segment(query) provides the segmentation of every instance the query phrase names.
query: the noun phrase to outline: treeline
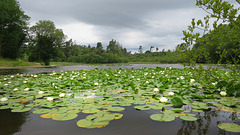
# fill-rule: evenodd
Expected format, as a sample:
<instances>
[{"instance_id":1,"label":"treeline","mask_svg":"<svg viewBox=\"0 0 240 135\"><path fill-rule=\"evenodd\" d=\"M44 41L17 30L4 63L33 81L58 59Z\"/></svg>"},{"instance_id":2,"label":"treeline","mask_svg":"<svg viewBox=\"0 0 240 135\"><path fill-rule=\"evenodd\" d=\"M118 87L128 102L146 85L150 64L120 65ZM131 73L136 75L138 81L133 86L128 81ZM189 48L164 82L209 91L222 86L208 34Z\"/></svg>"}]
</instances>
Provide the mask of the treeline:
<instances>
[{"instance_id":1,"label":"treeline","mask_svg":"<svg viewBox=\"0 0 240 135\"><path fill-rule=\"evenodd\" d=\"M73 43L72 40L67 41L63 47L57 50L57 54L56 57L53 58L52 61L67 62L87 63L124 63L128 62L127 56L131 55L129 54L131 53L127 52L127 49L122 47L117 41L112 39L109 43L106 50L103 49L103 46L101 42L98 42L96 46L97 47L91 47L89 44L88 46L84 45L78 45Z\"/></svg>"}]
</instances>

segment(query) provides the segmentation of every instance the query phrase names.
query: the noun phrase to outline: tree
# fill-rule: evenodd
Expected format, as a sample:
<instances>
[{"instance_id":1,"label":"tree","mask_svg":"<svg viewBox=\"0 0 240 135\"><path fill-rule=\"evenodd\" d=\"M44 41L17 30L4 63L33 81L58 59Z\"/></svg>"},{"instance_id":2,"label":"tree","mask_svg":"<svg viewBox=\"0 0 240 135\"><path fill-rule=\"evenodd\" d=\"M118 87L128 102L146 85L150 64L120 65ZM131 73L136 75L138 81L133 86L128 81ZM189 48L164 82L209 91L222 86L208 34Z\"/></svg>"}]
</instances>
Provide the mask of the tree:
<instances>
[{"instance_id":1,"label":"tree","mask_svg":"<svg viewBox=\"0 0 240 135\"><path fill-rule=\"evenodd\" d=\"M143 54L143 48L140 44L139 48L138 52L139 50L139 54Z\"/></svg>"},{"instance_id":2,"label":"tree","mask_svg":"<svg viewBox=\"0 0 240 135\"><path fill-rule=\"evenodd\" d=\"M151 46L150 48L150 52L152 52L154 47L155 46Z\"/></svg>"},{"instance_id":3,"label":"tree","mask_svg":"<svg viewBox=\"0 0 240 135\"><path fill-rule=\"evenodd\" d=\"M12 58L16 58L18 53L18 51L23 44L23 42L26 36L27 22L29 19L29 17L23 13L25 12L21 10L20 7L19 3L15 0L1 0L0 3L0 57Z\"/></svg>"},{"instance_id":4,"label":"tree","mask_svg":"<svg viewBox=\"0 0 240 135\"><path fill-rule=\"evenodd\" d=\"M195 46L206 47L200 52L209 51L208 53L202 53L206 59L207 58L211 57L211 54L217 54L217 63L230 63L235 64L240 63L240 37L239 39L240 31L240 20L239 9L234 8L234 6L225 1L221 0L196 0L196 5L198 6L208 13L204 18L204 20L197 20L197 21L193 18L190 26L188 26L188 31L183 31L184 37L182 38L184 41L183 46L178 46L177 48L180 53L188 60L187 62L194 65L197 61L198 57L194 53L192 48L200 48L198 47L193 47L195 43L197 45ZM196 29L199 29L203 31L202 35L198 32L196 32ZM213 61L213 58L210 58L210 61ZM212 28L210 27L212 24Z\"/></svg>"},{"instance_id":5,"label":"tree","mask_svg":"<svg viewBox=\"0 0 240 135\"><path fill-rule=\"evenodd\" d=\"M33 57L33 60L43 61L45 65L49 65L50 59L56 56L56 52L58 48L59 48L63 45L65 38L66 38L61 29L57 29L52 21L50 21L40 20L40 21L35 24L37 25L35 25L30 28L31 32L32 41L34 46L35 46L33 51L35 52L32 57Z\"/></svg>"}]
</instances>

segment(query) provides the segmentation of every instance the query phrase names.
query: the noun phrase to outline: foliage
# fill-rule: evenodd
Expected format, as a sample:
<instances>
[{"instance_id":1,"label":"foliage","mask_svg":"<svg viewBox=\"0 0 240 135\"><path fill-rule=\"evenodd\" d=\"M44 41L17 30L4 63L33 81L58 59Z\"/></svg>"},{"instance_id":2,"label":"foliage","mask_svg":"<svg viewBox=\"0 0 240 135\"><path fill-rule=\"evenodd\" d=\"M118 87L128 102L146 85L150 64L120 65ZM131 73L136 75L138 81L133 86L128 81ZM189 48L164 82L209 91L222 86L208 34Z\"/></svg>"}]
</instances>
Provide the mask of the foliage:
<instances>
[{"instance_id":1,"label":"foliage","mask_svg":"<svg viewBox=\"0 0 240 135\"><path fill-rule=\"evenodd\" d=\"M29 18L28 16L23 13L25 12L21 10L20 7L19 3L15 0L1 0L0 3L1 6L0 11L0 57L9 58L10 58L14 59L18 57L18 52L22 45L23 45L26 34L27 22Z\"/></svg>"},{"instance_id":2,"label":"foliage","mask_svg":"<svg viewBox=\"0 0 240 135\"><path fill-rule=\"evenodd\" d=\"M234 6L225 1L219 0L197 0L196 5L204 10L209 14L204 17L204 20L197 20L193 18L190 26L188 26L188 31L183 31L184 37L182 38L185 42L177 46L177 49L187 61L186 62L191 65L195 65L196 62L205 63L217 63L240 64L240 38L239 40L240 32L240 21L239 8L234 8ZM202 37L198 31L199 29L203 31Z\"/></svg>"},{"instance_id":3,"label":"foliage","mask_svg":"<svg viewBox=\"0 0 240 135\"><path fill-rule=\"evenodd\" d=\"M49 65L50 63L50 59L56 56L57 50L57 49L61 47L65 39L65 35L64 35L62 30L61 29L57 29L52 21L46 21L40 20L40 21L35 24L37 25L35 25L30 28L31 33L31 39L32 51L30 55L30 61L34 61L39 60L37 61L42 61L46 64L44 65Z\"/></svg>"}]
</instances>

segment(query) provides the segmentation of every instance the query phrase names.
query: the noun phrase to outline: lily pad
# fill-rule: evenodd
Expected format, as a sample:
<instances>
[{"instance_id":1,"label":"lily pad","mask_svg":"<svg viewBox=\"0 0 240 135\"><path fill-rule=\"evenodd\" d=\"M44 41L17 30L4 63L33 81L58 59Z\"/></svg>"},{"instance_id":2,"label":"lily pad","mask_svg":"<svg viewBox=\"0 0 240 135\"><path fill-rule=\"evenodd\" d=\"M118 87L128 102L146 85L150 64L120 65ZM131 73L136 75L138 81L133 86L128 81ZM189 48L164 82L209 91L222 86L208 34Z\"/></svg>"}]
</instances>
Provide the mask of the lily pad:
<instances>
[{"instance_id":1,"label":"lily pad","mask_svg":"<svg viewBox=\"0 0 240 135\"><path fill-rule=\"evenodd\" d=\"M82 119L78 121L77 124L79 127L86 128L91 128L89 129L94 128L101 128L107 126L109 123L109 121L98 121L83 119Z\"/></svg>"},{"instance_id":2,"label":"lily pad","mask_svg":"<svg viewBox=\"0 0 240 135\"><path fill-rule=\"evenodd\" d=\"M178 108L182 107L184 103L183 102L179 97L175 97L171 99L171 101L173 105L173 106Z\"/></svg>"},{"instance_id":3,"label":"lily pad","mask_svg":"<svg viewBox=\"0 0 240 135\"><path fill-rule=\"evenodd\" d=\"M84 113L96 113L101 110L95 109L85 109L81 112Z\"/></svg>"},{"instance_id":4,"label":"lily pad","mask_svg":"<svg viewBox=\"0 0 240 135\"><path fill-rule=\"evenodd\" d=\"M163 114L153 114L149 117L153 120L158 121L164 122L163 121L167 122L175 120L175 117L171 115Z\"/></svg>"},{"instance_id":5,"label":"lily pad","mask_svg":"<svg viewBox=\"0 0 240 135\"><path fill-rule=\"evenodd\" d=\"M172 111L176 113L180 113L184 111L184 109L180 108L173 108Z\"/></svg>"},{"instance_id":6,"label":"lily pad","mask_svg":"<svg viewBox=\"0 0 240 135\"><path fill-rule=\"evenodd\" d=\"M236 124L232 123L221 123L223 124L218 124L218 127L221 129L231 132L240 132L240 126Z\"/></svg>"},{"instance_id":7,"label":"lily pad","mask_svg":"<svg viewBox=\"0 0 240 135\"><path fill-rule=\"evenodd\" d=\"M10 111L13 112L26 112L31 110L33 108L29 108L25 107L27 108L23 107L24 108L20 107L19 108L15 108Z\"/></svg>"},{"instance_id":8,"label":"lily pad","mask_svg":"<svg viewBox=\"0 0 240 135\"><path fill-rule=\"evenodd\" d=\"M36 109L32 112L35 114L42 114L47 113L51 111L50 109Z\"/></svg>"},{"instance_id":9,"label":"lily pad","mask_svg":"<svg viewBox=\"0 0 240 135\"><path fill-rule=\"evenodd\" d=\"M72 113L61 113L63 114L58 114L53 116L52 119L54 120L61 121L65 121L74 119L79 115Z\"/></svg>"},{"instance_id":10,"label":"lily pad","mask_svg":"<svg viewBox=\"0 0 240 135\"><path fill-rule=\"evenodd\" d=\"M109 107L111 108L106 108L110 111L122 111L126 109L122 107Z\"/></svg>"},{"instance_id":11,"label":"lily pad","mask_svg":"<svg viewBox=\"0 0 240 135\"><path fill-rule=\"evenodd\" d=\"M149 110L152 109L148 106L135 106L134 108L137 110Z\"/></svg>"},{"instance_id":12,"label":"lily pad","mask_svg":"<svg viewBox=\"0 0 240 135\"><path fill-rule=\"evenodd\" d=\"M187 121L196 121L198 119L196 117L190 116L180 116L180 119Z\"/></svg>"}]
</instances>

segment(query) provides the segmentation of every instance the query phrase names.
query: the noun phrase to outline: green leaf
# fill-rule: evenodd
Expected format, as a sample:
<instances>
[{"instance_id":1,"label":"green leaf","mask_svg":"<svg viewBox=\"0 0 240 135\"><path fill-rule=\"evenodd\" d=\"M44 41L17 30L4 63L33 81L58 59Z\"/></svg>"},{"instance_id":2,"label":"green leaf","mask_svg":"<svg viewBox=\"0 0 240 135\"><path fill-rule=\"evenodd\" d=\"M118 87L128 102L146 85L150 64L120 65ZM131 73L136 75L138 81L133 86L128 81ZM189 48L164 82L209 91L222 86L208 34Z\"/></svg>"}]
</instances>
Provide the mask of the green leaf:
<instances>
[{"instance_id":1,"label":"green leaf","mask_svg":"<svg viewBox=\"0 0 240 135\"><path fill-rule=\"evenodd\" d=\"M133 107L137 110L149 110L152 109L148 106L135 106Z\"/></svg>"},{"instance_id":2,"label":"green leaf","mask_svg":"<svg viewBox=\"0 0 240 135\"><path fill-rule=\"evenodd\" d=\"M176 113L180 113L184 111L184 109L180 108L173 108L172 111Z\"/></svg>"},{"instance_id":3,"label":"green leaf","mask_svg":"<svg viewBox=\"0 0 240 135\"><path fill-rule=\"evenodd\" d=\"M52 119L54 120L61 121L65 121L74 119L79 115L72 113L61 113L63 114L58 114L53 116Z\"/></svg>"},{"instance_id":4,"label":"green leaf","mask_svg":"<svg viewBox=\"0 0 240 135\"><path fill-rule=\"evenodd\" d=\"M41 114L48 113L52 110L48 109L36 109L32 112L35 114Z\"/></svg>"},{"instance_id":5,"label":"green leaf","mask_svg":"<svg viewBox=\"0 0 240 135\"><path fill-rule=\"evenodd\" d=\"M164 122L163 121L167 122L175 120L175 117L171 115L163 114L153 114L149 117L153 120L158 121Z\"/></svg>"},{"instance_id":6,"label":"green leaf","mask_svg":"<svg viewBox=\"0 0 240 135\"><path fill-rule=\"evenodd\" d=\"M187 121L196 121L198 119L196 117L190 116L180 116L180 119Z\"/></svg>"},{"instance_id":7,"label":"green leaf","mask_svg":"<svg viewBox=\"0 0 240 135\"><path fill-rule=\"evenodd\" d=\"M221 129L231 132L240 132L240 126L236 124L232 123L221 123L223 124L218 124L218 127Z\"/></svg>"},{"instance_id":8,"label":"green leaf","mask_svg":"<svg viewBox=\"0 0 240 135\"><path fill-rule=\"evenodd\" d=\"M106 109L110 110L108 111L122 111L126 109L122 107L110 107Z\"/></svg>"},{"instance_id":9,"label":"green leaf","mask_svg":"<svg viewBox=\"0 0 240 135\"><path fill-rule=\"evenodd\" d=\"M175 97L171 99L171 104L172 102L173 106L179 108L183 106L183 102L179 97Z\"/></svg>"}]
</instances>

